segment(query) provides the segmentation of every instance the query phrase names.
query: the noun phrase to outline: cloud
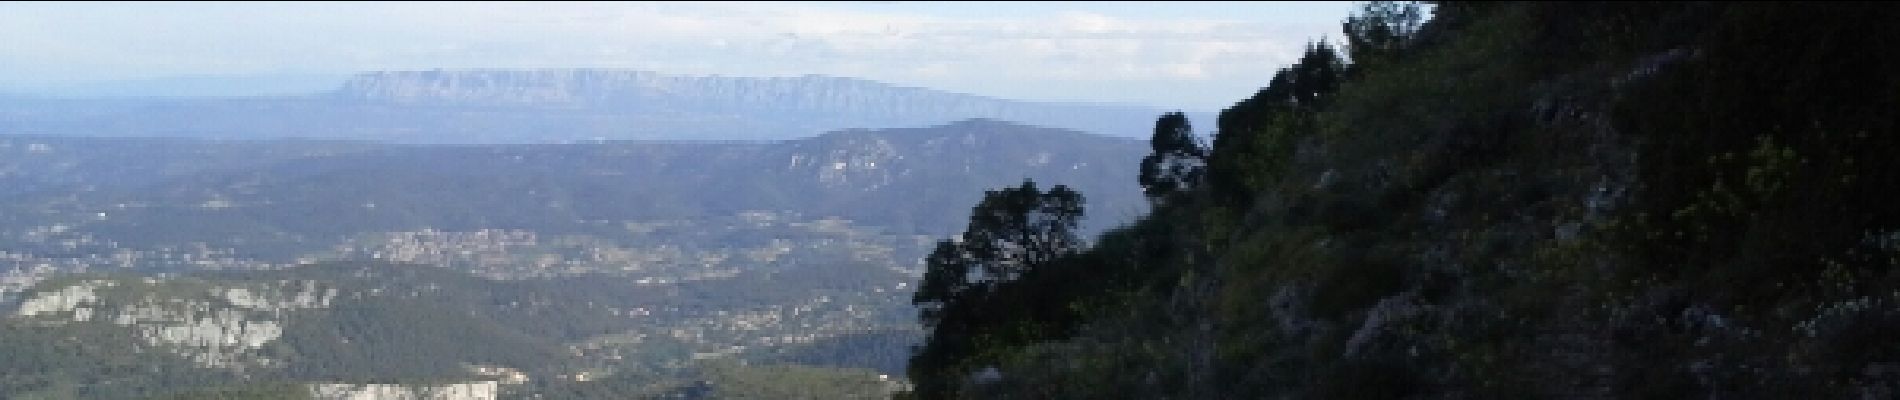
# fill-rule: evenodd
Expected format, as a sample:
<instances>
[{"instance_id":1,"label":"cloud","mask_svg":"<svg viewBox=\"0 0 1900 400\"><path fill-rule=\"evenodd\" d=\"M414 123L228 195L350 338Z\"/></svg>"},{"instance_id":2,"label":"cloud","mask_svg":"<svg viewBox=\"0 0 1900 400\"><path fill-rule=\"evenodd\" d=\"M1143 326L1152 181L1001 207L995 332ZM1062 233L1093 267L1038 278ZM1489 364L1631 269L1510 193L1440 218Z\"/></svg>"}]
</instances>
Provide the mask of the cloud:
<instances>
[{"instance_id":1,"label":"cloud","mask_svg":"<svg viewBox=\"0 0 1900 400\"><path fill-rule=\"evenodd\" d=\"M1080 12L1078 13L1066 13L1060 17L1059 24L1066 31L1086 33L1105 33L1117 28L1118 23L1115 19L1099 14Z\"/></svg>"}]
</instances>

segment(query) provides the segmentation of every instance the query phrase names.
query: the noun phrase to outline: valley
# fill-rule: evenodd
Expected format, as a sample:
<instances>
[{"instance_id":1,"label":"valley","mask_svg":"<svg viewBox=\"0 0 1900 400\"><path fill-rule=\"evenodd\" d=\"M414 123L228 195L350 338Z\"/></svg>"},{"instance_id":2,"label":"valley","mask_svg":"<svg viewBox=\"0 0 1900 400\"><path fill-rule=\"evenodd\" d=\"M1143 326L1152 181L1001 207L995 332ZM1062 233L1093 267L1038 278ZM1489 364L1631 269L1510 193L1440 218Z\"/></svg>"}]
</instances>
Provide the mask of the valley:
<instances>
[{"instance_id":1,"label":"valley","mask_svg":"<svg viewBox=\"0 0 1900 400\"><path fill-rule=\"evenodd\" d=\"M961 228L959 219L936 210L973 202L985 189L1030 180L1081 187L1099 210L1141 210L1131 168L1143 147L1136 141L992 120L971 120L924 128L843 131L782 142L621 142L521 145L414 145L371 142L0 136L0 303L7 340L6 357L0 396L11 398L117 398L294 393L322 398L625 398L630 392L651 395L784 390L813 382L847 382L801 389L878 397L900 388L909 349L922 335L908 301L929 245ZM1107 211L1090 229L1105 229L1116 222Z\"/></svg>"}]
</instances>

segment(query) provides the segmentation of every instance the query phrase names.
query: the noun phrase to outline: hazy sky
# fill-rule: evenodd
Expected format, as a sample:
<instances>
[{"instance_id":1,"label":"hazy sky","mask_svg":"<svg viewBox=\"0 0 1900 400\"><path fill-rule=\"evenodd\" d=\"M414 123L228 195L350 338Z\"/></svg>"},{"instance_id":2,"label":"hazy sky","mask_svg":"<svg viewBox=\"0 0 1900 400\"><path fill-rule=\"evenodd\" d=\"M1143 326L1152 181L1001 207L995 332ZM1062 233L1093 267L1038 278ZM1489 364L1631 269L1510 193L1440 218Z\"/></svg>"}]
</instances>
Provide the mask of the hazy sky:
<instances>
[{"instance_id":1,"label":"hazy sky","mask_svg":"<svg viewBox=\"0 0 1900 400\"><path fill-rule=\"evenodd\" d=\"M856 77L1000 97L1041 100L1123 101L1190 110L1216 110L1248 96L1281 66L1294 61L1308 41L1324 38L1338 42L1340 22L1354 6L1349 2L1076 2L1042 3L1002 2L623 3L397 2L374 3L254 2L146 3L0 2L0 87L18 88L77 82L133 80L192 75L338 75L354 71L480 68L627 68L686 75L777 76L815 74Z\"/></svg>"}]
</instances>

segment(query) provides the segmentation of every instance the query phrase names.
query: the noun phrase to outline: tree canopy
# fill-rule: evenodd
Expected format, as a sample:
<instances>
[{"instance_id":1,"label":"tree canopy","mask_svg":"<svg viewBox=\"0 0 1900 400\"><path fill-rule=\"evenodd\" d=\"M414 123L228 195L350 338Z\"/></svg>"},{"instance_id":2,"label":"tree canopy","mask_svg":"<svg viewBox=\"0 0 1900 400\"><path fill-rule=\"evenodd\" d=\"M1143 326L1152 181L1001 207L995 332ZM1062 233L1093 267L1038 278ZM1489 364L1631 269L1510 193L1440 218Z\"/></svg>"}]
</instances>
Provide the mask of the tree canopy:
<instances>
[{"instance_id":1,"label":"tree canopy","mask_svg":"<svg viewBox=\"0 0 1900 400\"><path fill-rule=\"evenodd\" d=\"M1168 197L1195 189L1200 186L1204 173L1207 151L1194 135L1191 125L1183 113L1173 112L1162 115L1156 122L1153 136L1150 141L1153 152L1141 161L1139 183L1152 203L1160 204Z\"/></svg>"}]
</instances>

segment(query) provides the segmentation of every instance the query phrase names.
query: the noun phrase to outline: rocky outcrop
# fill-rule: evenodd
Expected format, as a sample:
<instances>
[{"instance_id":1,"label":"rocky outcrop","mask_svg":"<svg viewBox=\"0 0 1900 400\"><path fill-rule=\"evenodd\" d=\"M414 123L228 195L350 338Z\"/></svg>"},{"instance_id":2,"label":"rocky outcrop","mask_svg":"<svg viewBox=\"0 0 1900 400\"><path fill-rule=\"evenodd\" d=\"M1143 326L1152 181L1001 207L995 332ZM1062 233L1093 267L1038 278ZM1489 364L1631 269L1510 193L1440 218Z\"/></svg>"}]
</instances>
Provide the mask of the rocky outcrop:
<instances>
[{"instance_id":1,"label":"rocky outcrop","mask_svg":"<svg viewBox=\"0 0 1900 400\"><path fill-rule=\"evenodd\" d=\"M315 281L287 281L274 284L239 287L203 287L196 281L179 282L150 278L137 280L89 280L38 293L24 300L14 316L52 324L95 321L133 328L147 344L167 348L188 359L208 368L242 368L253 365L267 365L273 362L256 356L258 350L282 337L285 313L295 310L328 307L337 295L337 289L320 287Z\"/></svg>"},{"instance_id":2,"label":"rocky outcrop","mask_svg":"<svg viewBox=\"0 0 1900 400\"><path fill-rule=\"evenodd\" d=\"M87 306L98 301L97 291L102 288L114 286L117 282L107 281L85 281L53 291L40 293L23 301L14 315L28 317L59 313L72 313L73 320L82 321L90 320L91 310Z\"/></svg>"},{"instance_id":3,"label":"rocky outcrop","mask_svg":"<svg viewBox=\"0 0 1900 400\"><path fill-rule=\"evenodd\" d=\"M498 398L499 384L494 381L475 382L440 385L355 384L347 383L322 383L310 385L310 396L316 400L492 400Z\"/></svg>"}]
</instances>

